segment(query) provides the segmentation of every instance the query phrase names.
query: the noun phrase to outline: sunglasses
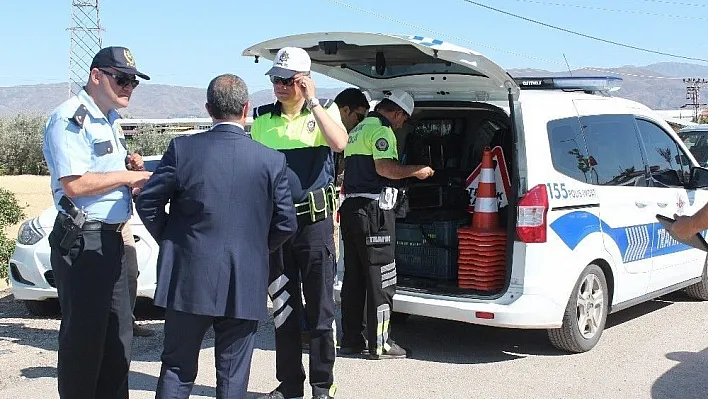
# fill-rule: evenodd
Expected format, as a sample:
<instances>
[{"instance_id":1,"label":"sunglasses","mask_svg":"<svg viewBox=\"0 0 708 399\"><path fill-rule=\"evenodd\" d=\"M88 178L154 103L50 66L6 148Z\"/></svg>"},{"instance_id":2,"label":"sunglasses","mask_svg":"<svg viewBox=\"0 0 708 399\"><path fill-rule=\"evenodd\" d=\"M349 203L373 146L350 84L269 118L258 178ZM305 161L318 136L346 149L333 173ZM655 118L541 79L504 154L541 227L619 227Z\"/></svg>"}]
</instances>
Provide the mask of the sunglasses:
<instances>
[{"instance_id":1,"label":"sunglasses","mask_svg":"<svg viewBox=\"0 0 708 399\"><path fill-rule=\"evenodd\" d=\"M123 88L127 87L130 84L134 90L138 86L140 82L136 78L126 74L115 74L111 72L106 70L100 69L103 73L114 78L119 86Z\"/></svg>"},{"instance_id":2,"label":"sunglasses","mask_svg":"<svg viewBox=\"0 0 708 399\"><path fill-rule=\"evenodd\" d=\"M358 122L360 122L364 120L366 116L366 114L364 113L360 113L353 111L353 112L356 116Z\"/></svg>"},{"instance_id":3,"label":"sunglasses","mask_svg":"<svg viewBox=\"0 0 708 399\"><path fill-rule=\"evenodd\" d=\"M270 81L274 84L281 84L285 86L292 86L294 83L294 78L284 78L276 76L270 76Z\"/></svg>"}]
</instances>

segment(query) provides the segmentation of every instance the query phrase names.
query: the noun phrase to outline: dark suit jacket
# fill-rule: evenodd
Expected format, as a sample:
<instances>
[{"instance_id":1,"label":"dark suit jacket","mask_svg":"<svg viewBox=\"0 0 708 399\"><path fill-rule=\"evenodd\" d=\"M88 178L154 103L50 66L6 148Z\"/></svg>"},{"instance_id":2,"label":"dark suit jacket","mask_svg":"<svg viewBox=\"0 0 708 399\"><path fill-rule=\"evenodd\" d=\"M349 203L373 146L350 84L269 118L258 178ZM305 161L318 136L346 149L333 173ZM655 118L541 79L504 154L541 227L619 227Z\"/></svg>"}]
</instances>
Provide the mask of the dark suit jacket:
<instances>
[{"instance_id":1,"label":"dark suit jacket","mask_svg":"<svg viewBox=\"0 0 708 399\"><path fill-rule=\"evenodd\" d=\"M157 168L136 199L136 210L146 228L160 245L157 268L157 284L154 303L159 306L194 314L257 320L267 317L267 288L269 272L269 253L275 250L296 231L297 221L286 176L286 163L284 155L255 142L241 129L234 125L224 124L202 133L175 138L170 143ZM169 203L168 214L164 206Z\"/></svg>"}]
</instances>

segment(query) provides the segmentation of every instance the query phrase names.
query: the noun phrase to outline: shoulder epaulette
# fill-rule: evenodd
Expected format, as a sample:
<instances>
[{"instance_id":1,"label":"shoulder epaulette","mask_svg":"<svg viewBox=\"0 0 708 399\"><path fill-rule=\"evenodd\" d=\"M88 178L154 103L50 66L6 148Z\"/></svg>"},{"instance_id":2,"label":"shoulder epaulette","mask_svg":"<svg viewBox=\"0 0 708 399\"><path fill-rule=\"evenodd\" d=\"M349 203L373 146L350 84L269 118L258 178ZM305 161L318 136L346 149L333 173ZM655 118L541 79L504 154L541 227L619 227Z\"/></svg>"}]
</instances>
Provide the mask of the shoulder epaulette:
<instances>
[{"instance_id":1,"label":"shoulder epaulette","mask_svg":"<svg viewBox=\"0 0 708 399\"><path fill-rule=\"evenodd\" d=\"M88 110L85 105L81 104L77 109L74 114L70 119L72 121L78 126L82 128L85 121L85 119L88 113Z\"/></svg>"},{"instance_id":2,"label":"shoulder epaulette","mask_svg":"<svg viewBox=\"0 0 708 399\"><path fill-rule=\"evenodd\" d=\"M267 104L254 108L253 115L254 119L260 116L264 115L273 111L275 107L275 104L271 103L272 104Z\"/></svg>"},{"instance_id":3,"label":"shoulder epaulette","mask_svg":"<svg viewBox=\"0 0 708 399\"><path fill-rule=\"evenodd\" d=\"M320 105L324 108L328 108L330 105L334 103L335 102L331 99L319 99L319 101Z\"/></svg>"}]
</instances>

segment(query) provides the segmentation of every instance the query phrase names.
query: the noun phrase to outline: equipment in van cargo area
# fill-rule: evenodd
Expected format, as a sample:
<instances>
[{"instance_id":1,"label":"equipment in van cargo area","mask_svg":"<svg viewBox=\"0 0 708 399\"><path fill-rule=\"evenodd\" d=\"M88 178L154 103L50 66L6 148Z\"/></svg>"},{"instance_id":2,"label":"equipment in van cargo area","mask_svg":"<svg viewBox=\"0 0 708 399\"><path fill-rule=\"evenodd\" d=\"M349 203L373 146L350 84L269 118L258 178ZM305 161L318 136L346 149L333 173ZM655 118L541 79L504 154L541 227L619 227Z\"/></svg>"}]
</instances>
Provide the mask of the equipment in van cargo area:
<instances>
[{"instance_id":1,"label":"equipment in van cargo area","mask_svg":"<svg viewBox=\"0 0 708 399\"><path fill-rule=\"evenodd\" d=\"M396 247L395 251L397 272L399 275L406 276L439 279L453 282L457 277L457 228L469 223L469 216L463 216L447 220L414 219L396 223Z\"/></svg>"},{"instance_id":2,"label":"equipment in van cargo area","mask_svg":"<svg viewBox=\"0 0 708 399\"><path fill-rule=\"evenodd\" d=\"M496 291L503 288L505 280L505 271L506 231L499 228L498 202L494 169L491 150L487 147L484 151L480 170L476 201L472 218L472 226L458 229L459 244L458 269L458 287L483 291Z\"/></svg>"},{"instance_id":3,"label":"equipment in van cargo area","mask_svg":"<svg viewBox=\"0 0 708 399\"><path fill-rule=\"evenodd\" d=\"M406 216L397 218L396 231L396 260L400 286L442 292L490 295L503 289L506 278L506 233L498 227L506 224L508 207L507 199L509 181L509 162L504 153L509 146L509 130L503 118L488 109L469 109L425 110L421 106L420 113L403 136L401 154L406 164L429 164L437 171L433 177L424 181L409 179L406 183L406 202L410 211ZM475 215L477 219L475 228L471 223Z\"/></svg>"}]
</instances>

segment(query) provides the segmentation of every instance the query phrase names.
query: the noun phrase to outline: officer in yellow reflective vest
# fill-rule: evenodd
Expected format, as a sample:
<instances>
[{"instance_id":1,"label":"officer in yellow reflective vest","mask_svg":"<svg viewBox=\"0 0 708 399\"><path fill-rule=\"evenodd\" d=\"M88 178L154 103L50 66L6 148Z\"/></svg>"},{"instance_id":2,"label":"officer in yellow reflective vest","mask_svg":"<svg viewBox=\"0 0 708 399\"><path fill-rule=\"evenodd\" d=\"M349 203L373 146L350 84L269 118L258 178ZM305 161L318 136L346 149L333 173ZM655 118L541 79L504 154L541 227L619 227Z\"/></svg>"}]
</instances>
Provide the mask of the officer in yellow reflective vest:
<instances>
[{"instance_id":1,"label":"officer in yellow reflective vest","mask_svg":"<svg viewBox=\"0 0 708 399\"><path fill-rule=\"evenodd\" d=\"M407 92L393 89L351 133L345 151L345 164L344 185L345 199L340 208L340 228L344 244L344 273L341 296L343 338L341 342L340 354L368 353L370 359L406 358L408 352L390 339L390 319L397 280L395 258L395 208L397 201L396 180L412 177L426 179L434 174L433 168L423 165L403 165L398 162L397 143L394 131L400 129L413 113L414 100ZM365 300L366 304L366 338L362 334L362 330Z\"/></svg>"},{"instance_id":2,"label":"officer in yellow reflective vest","mask_svg":"<svg viewBox=\"0 0 708 399\"><path fill-rule=\"evenodd\" d=\"M334 383L333 368L336 356L333 330L335 307L333 293L333 283L336 261L333 233L333 215L335 211L334 168L334 152L344 151L348 136L341 120L339 108L331 101L320 101L315 96L315 85L310 76L311 59L302 48L284 47L276 55L273 66L266 74L270 76L277 102L256 108L251 129L252 139L285 154L288 166L287 175L298 217L298 230L280 249L271 255L271 270L269 294L273 303L276 344L276 376L281 384L262 399L303 398L305 375L302 360L301 337L301 295L304 294L306 323L310 330L310 372L309 379L314 399L333 398L337 387Z\"/></svg>"}]
</instances>

